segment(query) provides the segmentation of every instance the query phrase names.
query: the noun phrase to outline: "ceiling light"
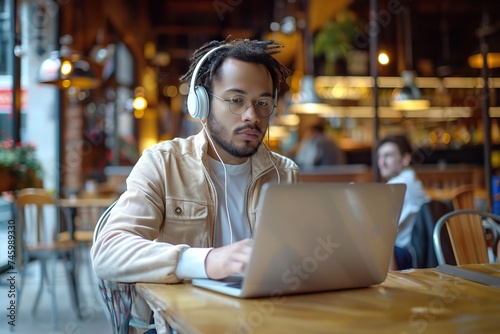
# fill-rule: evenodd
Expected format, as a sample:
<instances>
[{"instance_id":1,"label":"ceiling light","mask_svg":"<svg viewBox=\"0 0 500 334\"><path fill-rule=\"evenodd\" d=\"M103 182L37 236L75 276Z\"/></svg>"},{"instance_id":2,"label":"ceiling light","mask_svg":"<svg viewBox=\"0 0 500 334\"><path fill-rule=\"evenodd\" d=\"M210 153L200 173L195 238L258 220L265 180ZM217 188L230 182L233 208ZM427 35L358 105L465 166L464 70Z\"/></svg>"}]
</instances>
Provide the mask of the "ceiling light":
<instances>
[{"instance_id":1,"label":"ceiling light","mask_svg":"<svg viewBox=\"0 0 500 334\"><path fill-rule=\"evenodd\" d=\"M496 52L491 52L487 53L487 62L488 68L496 68L500 67L500 53ZM477 68L482 69L483 67L483 56L481 53L477 53L468 57L468 63L471 68Z\"/></svg>"}]
</instances>

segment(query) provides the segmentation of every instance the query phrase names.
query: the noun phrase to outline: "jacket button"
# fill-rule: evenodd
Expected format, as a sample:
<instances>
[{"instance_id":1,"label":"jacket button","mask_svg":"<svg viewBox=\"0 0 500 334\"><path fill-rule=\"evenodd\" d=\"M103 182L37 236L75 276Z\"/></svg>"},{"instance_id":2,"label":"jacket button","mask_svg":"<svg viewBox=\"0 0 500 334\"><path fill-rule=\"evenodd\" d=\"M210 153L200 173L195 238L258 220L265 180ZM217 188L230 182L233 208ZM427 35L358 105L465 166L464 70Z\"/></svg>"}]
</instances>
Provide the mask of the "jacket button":
<instances>
[{"instance_id":1,"label":"jacket button","mask_svg":"<svg viewBox=\"0 0 500 334\"><path fill-rule=\"evenodd\" d=\"M181 215L182 213L182 208L178 207L176 207L174 211L175 214L177 215Z\"/></svg>"}]
</instances>

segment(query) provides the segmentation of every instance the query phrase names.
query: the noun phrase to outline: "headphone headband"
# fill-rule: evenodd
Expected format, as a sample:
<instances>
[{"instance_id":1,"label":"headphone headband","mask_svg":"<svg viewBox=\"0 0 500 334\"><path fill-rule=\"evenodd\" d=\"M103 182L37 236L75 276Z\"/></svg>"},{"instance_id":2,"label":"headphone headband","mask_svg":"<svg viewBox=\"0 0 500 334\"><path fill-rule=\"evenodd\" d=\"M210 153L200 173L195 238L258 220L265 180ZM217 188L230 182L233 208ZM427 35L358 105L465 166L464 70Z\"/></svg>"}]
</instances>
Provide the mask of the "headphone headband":
<instances>
[{"instance_id":1,"label":"headphone headband","mask_svg":"<svg viewBox=\"0 0 500 334\"><path fill-rule=\"evenodd\" d=\"M191 82L188 95L187 102L188 111L193 118L197 118L203 120L208 117L209 109L210 108L208 94L206 90L203 86L198 86L196 85L198 78L198 73L201 67L207 58L213 53L218 50L222 48L228 47L228 45L222 45L212 49L205 54L198 62L195 67L192 74Z\"/></svg>"}]
</instances>

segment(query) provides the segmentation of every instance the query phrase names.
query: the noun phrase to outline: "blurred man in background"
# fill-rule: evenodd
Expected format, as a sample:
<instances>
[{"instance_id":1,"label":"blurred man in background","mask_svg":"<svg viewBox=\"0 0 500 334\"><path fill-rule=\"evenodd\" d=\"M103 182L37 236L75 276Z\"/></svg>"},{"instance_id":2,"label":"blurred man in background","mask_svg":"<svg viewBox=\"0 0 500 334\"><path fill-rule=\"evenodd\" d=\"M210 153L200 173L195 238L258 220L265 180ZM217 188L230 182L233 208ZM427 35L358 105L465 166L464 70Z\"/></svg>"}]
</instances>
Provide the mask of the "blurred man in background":
<instances>
[{"instance_id":1,"label":"blurred man in background","mask_svg":"<svg viewBox=\"0 0 500 334\"><path fill-rule=\"evenodd\" d=\"M412 259L411 254L408 250L411 240L412 231L419 211L422 205L430 200L423 187L422 183L411 166L412 152L411 146L407 138L401 135L390 135L381 140L377 148L378 166L381 177L389 183L403 183L407 186L395 244L394 257L391 263L391 270L398 270L410 268L412 265Z\"/></svg>"}]
</instances>

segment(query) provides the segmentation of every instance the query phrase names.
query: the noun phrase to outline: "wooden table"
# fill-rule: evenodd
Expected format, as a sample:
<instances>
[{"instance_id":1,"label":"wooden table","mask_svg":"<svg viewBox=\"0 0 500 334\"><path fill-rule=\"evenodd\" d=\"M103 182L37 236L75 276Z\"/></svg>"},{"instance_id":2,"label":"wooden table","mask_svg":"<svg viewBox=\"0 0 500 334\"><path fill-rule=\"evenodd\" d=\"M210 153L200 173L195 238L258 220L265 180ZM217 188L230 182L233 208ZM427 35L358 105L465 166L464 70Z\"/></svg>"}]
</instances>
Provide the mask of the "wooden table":
<instances>
[{"instance_id":1,"label":"wooden table","mask_svg":"<svg viewBox=\"0 0 500 334\"><path fill-rule=\"evenodd\" d=\"M455 188L447 188L443 189L431 188L425 188L426 193L427 193L431 200L435 200L445 202L450 202L453 197L455 190ZM486 190L481 188L478 188L474 190L474 194L475 198L481 201L486 201Z\"/></svg>"},{"instance_id":2,"label":"wooden table","mask_svg":"<svg viewBox=\"0 0 500 334\"><path fill-rule=\"evenodd\" d=\"M262 298L244 300L227 296L195 287L188 283L170 285L143 283L136 284L137 292L144 297L152 309L159 311L170 325L180 333L374 333L496 333L500 333L500 289L483 285L440 273L431 269L417 269L390 273L383 284L367 288L281 297L276 299ZM500 277L500 263L487 265L470 265L462 267Z\"/></svg>"},{"instance_id":3,"label":"wooden table","mask_svg":"<svg viewBox=\"0 0 500 334\"><path fill-rule=\"evenodd\" d=\"M100 196L96 195L92 196L88 196L58 199L59 206L65 209L64 212L67 221L71 223L72 228L65 233L60 234L61 239L67 238L77 242L77 250L75 266L76 270L80 270L82 262L86 265L90 281L93 281L94 277L89 251L93 238L94 230L98 220L104 210L110 206L117 198L117 196Z\"/></svg>"},{"instance_id":4,"label":"wooden table","mask_svg":"<svg viewBox=\"0 0 500 334\"><path fill-rule=\"evenodd\" d=\"M73 224L74 230L73 238L79 240L86 241L91 241L95 225L102 212L114 202L118 198L115 196L99 196L91 196L68 198L59 199L59 206L66 209L67 219L71 220Z\"/></svg>"},{"instance_id":5,"label":"wooden table","mask_svg":"<svg viewBox=\"0 0 500 334\"><path fill-rule=\"evenodd\" d=\"M98 196L94 197L86 197L64 198L59 200L60 207L79 208L86 207L90 207L107 208L117 199L116 196L109 196L103 197Z\"/></svg>"}]
</instances>

